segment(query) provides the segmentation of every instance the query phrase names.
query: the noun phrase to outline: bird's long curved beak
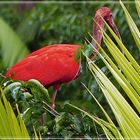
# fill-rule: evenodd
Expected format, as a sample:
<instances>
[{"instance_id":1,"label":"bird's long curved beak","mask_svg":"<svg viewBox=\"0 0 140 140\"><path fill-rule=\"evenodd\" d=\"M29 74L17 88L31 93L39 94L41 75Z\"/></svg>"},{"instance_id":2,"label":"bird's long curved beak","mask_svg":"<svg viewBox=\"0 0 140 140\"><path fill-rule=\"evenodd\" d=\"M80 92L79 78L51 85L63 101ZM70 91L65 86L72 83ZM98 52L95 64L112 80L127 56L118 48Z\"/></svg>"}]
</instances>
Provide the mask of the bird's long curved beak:
<instances>
[{"instance_id":1,"label":"bird's long curved beak","mask_svg":"<svg viewBox=\"0 0 140 140\"><path fill-rule=\"evenodd\" d=\"M122 40L120 34L113 20L113 18L111 18L111 19L107 21L107 22L110 27L118 37L122 42Z\"/></svg>"}]
</instances>

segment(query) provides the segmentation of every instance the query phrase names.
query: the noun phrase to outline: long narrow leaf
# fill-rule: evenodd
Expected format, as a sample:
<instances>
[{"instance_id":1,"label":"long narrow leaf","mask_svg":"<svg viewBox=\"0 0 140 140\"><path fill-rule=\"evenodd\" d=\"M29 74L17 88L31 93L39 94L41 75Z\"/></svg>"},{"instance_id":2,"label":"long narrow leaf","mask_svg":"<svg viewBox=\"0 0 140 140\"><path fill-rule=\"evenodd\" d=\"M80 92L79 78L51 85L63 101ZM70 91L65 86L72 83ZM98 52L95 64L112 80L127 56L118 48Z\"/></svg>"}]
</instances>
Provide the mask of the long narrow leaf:
<instances>
[{"instance_id":1,"label":"long narrow leaf","mask_svg":"<svg viewBox=\"0 0 140 140\"><path fill-rule=\"evenodd\" d=\"M140 136L139 131L139 124L140 120L136 113L134 111L130 106L119 92L113 85L109 80L95 64L91 63L89 63L89 67L92 72L96 74L94 75L98 82L105 96L111 107L118 122L120 127L121 127L123 133L126 138L131 137L131 138L138 137ZM120 118L121 115L121 120Z\"/></svg>"},{"instance_id":2,"label":"long narrow leaf","mask_svg":"<svg viewBox=\"0 0 140 140\"><path fill-rule=\"evenodd\" d=\"M114 64L114 63L105 52L100 46L101 53L102 52L106 59L104 59L104 58L96 49L97 48L94 48L94 46L89 42L92 47L93 48L96 50L94 51L97 51L97 53L101 58L109 69L115 78L123 89L130 99L136 108L137 108L138 112L140 112L140 97L137 92L132 86L129 80L121 73L120 68L117 68L119 67ZM93 37L92 39L96 42L96 39L95 41ZM116 52L117 54L117 51Z\"/></svg>"},{"instance_id":3,"label":"long narrow leaf","mask_svg":"<svg viewBox=\"0 0 140 140\"><path fill-rule=\"evenodd\" d=\"M3 93L2 94L2 99L0 99L0 125L1 123L0 128L0 139L22 139L20 138L28 139L30 138L24 123L22 119L20 117L19 122L15 115L10 104L7 100ZM2 101L3 98L3 103Z\"/></svg>"},{"instance_id":4,"label":"long narrow leaf","mask_svg":"<svg viewBox=\"0 0 140 140\"><path fill-rule=\"evenodd\" d=\"M106 65L109 69L112 74L118 82L118 83L123 89L130 99L138 111L139 113L140 111L140 97L135 90L131 85L130 83L121 72L118 68L108 56L103 50L101 51L105 53L103 54L107 57L106 58L105 60L104 58L100 56ZM107 58L107 62L106 60Z\"/></svg>"},{"instance_id":5,"label":"long narrow leaf","mask_svg":"<svg viewBox=\"0 0 140 140\"><path fill-rule=\"evenodd\" d=\"M136 8L139 16L140 18L140 1L139 0L135 0Z\"/></svg>"},{"instance_id":6,"label":"long narrow leaf","mask_svg":"<svg viewBox=\"0 0 140 140\"><path fill-rule=\"evenodd\" d=\"M114 125L115 128L115 126L111 119L108 115L107 113L98 101L88 88L83 84L86 89L92 97L96 102L101 109L104 114L109 122L110 122L110 124Z\"/></svg>"},{"instance_id":7,"label":"long narrow leaf","mask_svg":"<svg viewBox=\"0 0 140 140\"><path fill-rule=\"evenodd\" d=\"M131 32L136 43L138 48L140 49L140 33L136 25L128 11L122 2L120 0L120 3L124 11L127 21L128 24Z\"/></svg>"},{"instance_id":8,"label":"long narrow leaf","mask_svg":"<svg viewBox=\"0 0 140 140\"><path fill-rule=\"evenodd\" d=\"M85 111L71 104L67 103L68 105L78 110L83 113L94 121L101 126L104 131L105 129L105 133L109 134L108 135L109 137L114 139L115 138L123 139L122 135L121 134L116 127L112 126L113 125L109 123L93 115L92 115ZM107 131L107 129L111 131L113 133L111 134L112 133L107 133Z\"/></svg>"},{"instance_id":9,"label":"long narrow leaf","mask_svg":"<svg viewBox=\"0 0 140 140\"><path fill-rule=\"evenodd\" d=\"M22 135L23 138L29 138L29 135L25 125L23 121L20 113L18 107L18 105L16 105L17 110L18 114L19 122Z\"/></svg>"},{"instance_id":10,"label":"long narrow leaf","mask_svg":"<svg viewBox=\"0 0 140 140\"><path fill-rule=\"evenodd\" d=\"M123 51L125 55L128 60L129 60L131 64L140 75L140 66L139 65L130 53L127 49L122 42L116 35L108 25L104 20L104 22L112 35L118 44L122 51L122 53ZM102 31L104 32L103 29Z\"/></svg>"},{"instance_id":11,"label":"long narrow leaf","mask_svg":"<svg viewBox=\"0 0 140 140\"><path fill-rule=\"evenodd\" d=\"M27 48L22 42L13 30L6 24L4 20L0 18L0 45L1 53L4 64L5 67L9 67L22 58L27 55L29 51L28 50Z\"/></svg>"},{"instance_id":12,"label":"long narrow leaf","mask_svg":"<svg viewBox=\"0 0 140 140\"><path fill-rule=\"evenodd\" d=\"M133 86L133 88L134 86L136 90L140 95L140 76L132 66L130 63L120 51L110 38L106 33L104 33L105 37L104 35L104 41L110 52L112 54L118 65L121 69L125 75L129 80Z\"/></svg>"}]
</instances>

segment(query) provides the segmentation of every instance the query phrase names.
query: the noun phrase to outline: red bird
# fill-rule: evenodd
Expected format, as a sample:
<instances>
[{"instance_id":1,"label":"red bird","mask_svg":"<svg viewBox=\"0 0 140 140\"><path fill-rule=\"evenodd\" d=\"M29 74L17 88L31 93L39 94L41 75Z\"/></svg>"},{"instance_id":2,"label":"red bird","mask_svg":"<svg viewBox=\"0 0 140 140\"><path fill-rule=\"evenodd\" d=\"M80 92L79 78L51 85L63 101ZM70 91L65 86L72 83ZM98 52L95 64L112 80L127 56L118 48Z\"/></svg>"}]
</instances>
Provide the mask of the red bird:
<instances>
[{"instance_id":1,"label":"red bird","mask_svg":"<svg viewBox=\"0 0 140 140\"><path fill-rule=\"evenodd\" d=\"M16 80L21 80L25 81L31 79L36 79L42 83L45 86L50 87L48 86L53 86L54 88L54 92L52 98L52 108L55 108L55 99L57 92L59 89L60 84L71 81L75 79L79 71L80 60L77 62L75 61L74 56L77 49L81 47L80 45L62 44L58 44L54 45L46 46L45 47L38 50L28 55L28 56L21 60L10 68L8 72L7 70L6 77ZM120 36L115 25L113 21L112 12L109 8L105 7L103 7L96 11L96 12L94 20L95 21L93 27L94 31L93 34L93 38L97 41L99 45L101 45L102 35L100 27L102 28L104 27L104 23L101 17L105 18L104 19L113 30L120 39ZM94 53L91 57L92 61L96 56L96 53ZM96 44L96 47L99 51L99 48Z\"/></svg>"}]
</instances>

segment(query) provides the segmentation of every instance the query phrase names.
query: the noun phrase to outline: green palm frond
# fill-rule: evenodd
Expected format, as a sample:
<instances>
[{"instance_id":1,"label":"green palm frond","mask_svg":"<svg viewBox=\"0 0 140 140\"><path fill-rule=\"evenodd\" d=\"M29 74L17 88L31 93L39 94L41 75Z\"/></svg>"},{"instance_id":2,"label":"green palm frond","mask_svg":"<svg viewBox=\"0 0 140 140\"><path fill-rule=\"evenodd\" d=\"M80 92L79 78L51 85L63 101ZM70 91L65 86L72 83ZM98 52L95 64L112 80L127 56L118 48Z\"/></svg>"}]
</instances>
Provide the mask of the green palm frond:
<instances>
[{"instance_id":1,"label":"green palm frond","mask_svg":"<svg viewBox=\"0 0 140 140\"><path fill-rule=\"evenodd\" d=\"M29 139L30 138L24 123L21 117L17 106L18 113L18 117L19 115L18 120L16 117L10 104L7 100L3 93L2 92L1 90L2 98L0 101L0 110L1 108L0 115L0 136L1 140L3 138L25 138ZM2 101L3 98L3 102ZM4 104L2 103L4 102Z\"/></svg>"},{"instance_id":2,"label":"green palm frond","mask_svg":"<svg viewBox=\"0 0 140 140\"><path fill-rule=\"evenodd\" d=\"M131 32L135 41L138 48L140 49L140 40L139 42L140 38L140 33L137 26L136 25L128 11L122 2L120 0L120 3L124 11L126 18L128 24ZM139 3L138 0L137 3Z\"/></svg>"},{"instance_id":3,"label":"green palm frond","mask_svg":"<svg viewBox=\"0 0 140 140\"><path fill-rule=\"evenodd\" d=\"M94 63L89 63L89 67L92 72L94 75L107 100L109 104L112 109L118 123L122 131L124 137L127 138L131 138L140 137L139 132L139 126L140 118L138 116L121 94L117 89L111 82L103 73Z\"/></svg>"}]
</instances>

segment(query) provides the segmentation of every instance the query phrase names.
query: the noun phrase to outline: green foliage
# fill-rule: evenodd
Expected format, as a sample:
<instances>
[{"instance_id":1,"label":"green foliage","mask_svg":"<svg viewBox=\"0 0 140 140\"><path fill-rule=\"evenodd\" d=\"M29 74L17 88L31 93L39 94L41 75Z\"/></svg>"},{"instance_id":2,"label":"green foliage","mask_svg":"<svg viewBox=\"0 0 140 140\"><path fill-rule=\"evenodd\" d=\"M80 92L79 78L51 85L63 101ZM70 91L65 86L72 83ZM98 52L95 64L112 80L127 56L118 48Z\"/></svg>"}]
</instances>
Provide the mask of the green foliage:
<instances>
[{"instance_id":1,"label":"green foliage","mask_svg":"<svg viewBox=\"0 0 140 140\"><path fill-rule=\"evenodd\" d=\"M32 8L30 12L25 18L21 23L20 21L20 23L16 31L17 31L17 33L24 43L28 43L34 40L34 42L38 31L40 31L41 28L44 23L45 25L46 19L44 12L44 8L40 6L35 6L37 7ZM35 43L34 45L36 45ZM36 49L36 46L35 47Z\"/></svg>"},{"instance_id":2,"label":"green foliage","mask_svg":"<svg viewBox=\"0 0 140 140\"><path fill-rule=\"evenodd\" d=\"M34 132L33 127L34 125L35 130L41 134L41 136L45 138L46 136L51 138L53 137L57 137L72 138L70 137L92 138L92 136L98 137L98 136L95 131L95 126L92 125L92 121L87 117L74 111L73 109L65 107L65 104L63 109L58 107L59 113L56 110L52 111L51 107L50 106L50 99L48 96L48 92L38 81L34 80L33 79L26 82L14 81L10 81L8 80L10 79L0 78L4 80L1 84L3 89L3 93L10 101L16 113L15 107L16 108L15 104L18 104L22 117L28 129L30 136L34 136Z\"/></svg>"},{"instance_id":3,"label":"green foliage","mask_svg":"<svg viewBox=\"0 0 140 140\"><path fill-rule=\"evenodd\" d=\"M3 64L5 67L9 67L19 60L20 59L24 57L28 54L28 50L24 44L15 33L7 24L8 23L5 23L3 19L0 18L0 44L1 54L0 54L2 58Z\"/></svg>"},{"instance_id":4,"label":"green foliage","mask_svg":"<svg viewBox=\"0 0 140 140\"><path fill-rule=\"evenodd\" d=\"M18 117L17 119L10 104L5 97L5 96L2 90L1 91L2 98L0 100L0 110L1 108L0 115L0 137L1 139L8 138L6 139L12 138L10 139L19 138L25 138L29 139L30 138L28 132L24 123L20 115L19 110L18 113ZM18 111L18 108L17 109Z\"/></svg>"},{"instance_id":5,"label":"green foliage","mask_svg":"<svg viewBox=\"0 0 140 140\"><path fill-rule=\"evenodd\" d=\"M33 79L30 80L25 83L25 85L23 85L24 87L30 89L31 93L33 93L33 95L34 95L36 100L44 98L45 103L46 102L50 102L50 98L48 94L48 90L38 81Z\"/></svg>"},{"instance_id":6,"label":"green foliage","mask_svg":"<svg viewBox=\"0 0 140 140\"><path fill-rule=\"evenodd\" d=\"M94 63L88 60L81 54L81 49L75 55L76 60L81 56L81 65L82 63L81 75L75 82L63 85L61 91L59 91L56 101L56 111L52 111L50 104L50 99L49 95L52 91L52 89L47 89L41 85L37 80L30 80L25 82L17 81L13 81L0 76L0 84L4 93L11 104L16 116L18 116L16 105L17 104L30 135L37 137L35 130L40 133L42 137L47 138L61 137L64 138L84 138L88 139L97 138L117 138L124 139L124 137L128 138L139 137L139 118L137 114L140 110L139 106L140 102L139 95L140 68L138 63L139 59L139 53L137 48L134 49L135 43L139 45L139 31L135 24L139 22L137 21L135 12L132 12L132 16L136 23L134 23L124 6L126 16L130 27L132 33L135 41L134 42L131 38L130 32L123 16L123 11L118 4L105 4L105 6L111 7L115 18L115 22L119 28L123 37L123 45L110 29L109 34L113 34L114 44L107 34L104 33L104 44L108 47L100 50L104 56L97 57ZM1 27L0 40L1 45L0 58L0 66L1 72L8 67L23 57L28 53L26 46L32 51L39 48L45 44L66 43L71 43L84 44L82 50L87 57L93 52L91 46L85 43L85 37L90 38L88 33L92 34L92 19L96 9L99 7L104 6L104 4L83 3L78 4L73 3L69 5L65 4L59 4L55 3L30 5L26 10L26 4L9 5L0 5L1 11L0 15L6 20L10 27L2 20L0 20ZM134 6L127 5L129 11L135 11ZM116 41L125 55L123 55L115 45ZM139 2L136 1L137 9L139 13ZM82 112L80 112L67 105L68 104L76 108ZM131 56L130 51L136 59L136 60ZM68 103L69 102L76 105L76 107ZM93 77L97 80L97 84ZM95 121L98 125L94 125ZM80 82L84 83L82 86ZM128 50L124 47L127 46ZM87 94L88 91L91 94ZM129 105L133 104L132 107ZM105 94L100 94L102 92ZM99 88L97 85L98 82ZM112 113L113 110L114 116Z\"/></svg>"}]
</instances>

